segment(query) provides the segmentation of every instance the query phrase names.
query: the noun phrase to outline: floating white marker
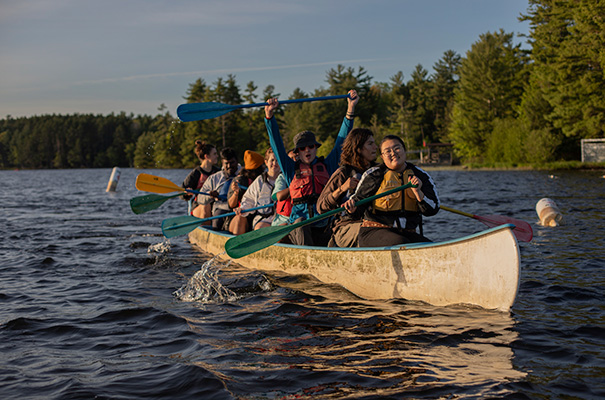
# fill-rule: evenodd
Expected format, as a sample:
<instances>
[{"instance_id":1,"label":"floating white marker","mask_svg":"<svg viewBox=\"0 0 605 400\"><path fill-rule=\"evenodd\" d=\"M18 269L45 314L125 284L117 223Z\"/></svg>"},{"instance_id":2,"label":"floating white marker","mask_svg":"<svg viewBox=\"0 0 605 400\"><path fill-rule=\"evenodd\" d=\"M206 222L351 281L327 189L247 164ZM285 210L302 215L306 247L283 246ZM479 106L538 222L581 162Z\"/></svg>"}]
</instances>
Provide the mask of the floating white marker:
<instances>
[{"instance_id":1,"label":"floating white marker","mask_svg":"<svg viewBox=\"0 0 605 400\"><path fill-rule=\"evenodd\" d=\"M540 223L544 226L548 226L553 227L558 226L562 219L562 215L556 204L553 199L547 198L541 198L536 205L536 211L540 219Z\"/></svg>"},{"instance_id":2,"label":"floating white marker","mask_svg":"<svg viewBox=\"0 0 605 400\"><path fill-rule=\"evenodd\" d=\"M120 176L121 170L120 172L120 168L116 167L114 167L107 186L106 192L115 192Z\"/></svg>"}]
</instances>

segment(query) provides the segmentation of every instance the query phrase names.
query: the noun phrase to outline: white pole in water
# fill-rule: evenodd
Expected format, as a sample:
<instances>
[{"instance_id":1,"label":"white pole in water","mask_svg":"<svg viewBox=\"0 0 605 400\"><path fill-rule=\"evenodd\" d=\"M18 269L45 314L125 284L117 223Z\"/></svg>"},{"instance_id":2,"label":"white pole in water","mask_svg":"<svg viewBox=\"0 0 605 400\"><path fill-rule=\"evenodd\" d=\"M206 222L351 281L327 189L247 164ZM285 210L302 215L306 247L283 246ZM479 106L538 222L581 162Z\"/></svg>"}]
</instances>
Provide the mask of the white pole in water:
<instances>
[{"instance_id":1,"label":"white pole in water","mask_svg":"<svg viewBox=\"0 0 605 400\"><path fill-rule=\"evenodd\" d=\"M116 167L114 167L107 186L106 192L115 192L120 176L121 170L120 172L120 168Z\"/></svg>"}]
</instances>

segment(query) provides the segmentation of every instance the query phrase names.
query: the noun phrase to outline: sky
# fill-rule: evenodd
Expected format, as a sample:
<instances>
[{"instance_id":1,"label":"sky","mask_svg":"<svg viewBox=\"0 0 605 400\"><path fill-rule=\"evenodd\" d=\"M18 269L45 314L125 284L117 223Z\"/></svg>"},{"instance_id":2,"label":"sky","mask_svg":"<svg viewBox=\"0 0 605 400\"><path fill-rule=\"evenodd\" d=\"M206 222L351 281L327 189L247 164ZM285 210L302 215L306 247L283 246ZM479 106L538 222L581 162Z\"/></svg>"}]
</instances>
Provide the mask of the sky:
<instances>
[{"instance_id":1,"label":"sky","mask_svg":"<svg viewBox=\"0 0 605 400\"><path fill-rule=\"evenodd\" d=\"M298 87L308 94L321 87L327 87L326 72L340 64L356 69L362 65L374 82L387 82L400 70L407 82L418 63L431 73L433 66L448 49L464 56L481 34L503 30L508 33L529 34L528 22L519 22L518 17L527 12L528 0L169 0L0 0L0 118L55 114L104 114L117 113L157 115L163 103L174 117L191 83L201 78L211 86L218 78L233 74L243 94L248 82L254 81L259 97L267 85L273 85L284 100ZM513 41L527 47L525 37L516 37Z\"/></svg>"}]
</instances>

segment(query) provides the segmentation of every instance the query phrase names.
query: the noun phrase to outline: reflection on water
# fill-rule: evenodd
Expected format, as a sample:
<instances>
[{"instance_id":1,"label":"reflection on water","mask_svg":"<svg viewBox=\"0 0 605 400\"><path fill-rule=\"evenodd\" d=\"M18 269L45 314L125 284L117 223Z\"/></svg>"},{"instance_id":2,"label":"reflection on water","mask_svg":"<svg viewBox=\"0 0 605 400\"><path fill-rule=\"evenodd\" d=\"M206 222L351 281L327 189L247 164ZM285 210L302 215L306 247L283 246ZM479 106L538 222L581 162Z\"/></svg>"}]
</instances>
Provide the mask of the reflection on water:
<instances>
[{"instance_id":1,"label":"reflection on water","mask_svg":"<svg viewBox=\"0 0 605 400\"><path fill-rule=\"evenodd\" d=\"M293 396L309 396L315 398L351 395L399 395L412 392L421 397L446 395L464 388L465 396L502 395L512 391L502 383L522 379L526 373L513 369L511 343L519 337L514 328L514 321L509 314L468 307L435 307L421 303L362 301L344 291L339 297L337 288L319 283L311 277L270 276L277 289L261 302L258 296L237 305L229 304L229 320L215 328L223 331L222 337L212 336L207 320L187 319L191 329L201 336L200 343L223 355L218 361L199 360L201 366L228 378L223 382L234 393L250 398ZM234 279L246 270L222 268L223 279ZM314 285L315 295L309 296L292 288ZM274 301L276 297L286 297L281 301Z\"/></svg>"}]
</instances>

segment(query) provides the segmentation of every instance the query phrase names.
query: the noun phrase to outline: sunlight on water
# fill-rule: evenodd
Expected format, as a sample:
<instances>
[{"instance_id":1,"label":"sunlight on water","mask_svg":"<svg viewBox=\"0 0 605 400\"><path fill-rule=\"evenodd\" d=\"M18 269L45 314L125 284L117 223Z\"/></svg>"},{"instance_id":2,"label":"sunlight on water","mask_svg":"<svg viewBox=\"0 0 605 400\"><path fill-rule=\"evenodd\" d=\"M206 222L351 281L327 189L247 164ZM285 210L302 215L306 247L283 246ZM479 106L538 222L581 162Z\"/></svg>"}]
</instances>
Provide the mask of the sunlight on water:
<instances>
[{"instance_id":1,"label":"sunlight on water","mask_svg":"<svg viewBox=\"0 0 605 400\"><path fill-rule=\"evenodd\" d=\"M173 295L182 301L187 302L199 301L204 303L209 302L219 303L233 301L237 300L238 296L232 291L222 285L218 278L218 274L220 270L220 262L216 259L223 254L219 254L203 264L200 270L195 273L187 283L173 293ZM229 266L230 261L224 266Z\"/></svg>"}]
</instances>

